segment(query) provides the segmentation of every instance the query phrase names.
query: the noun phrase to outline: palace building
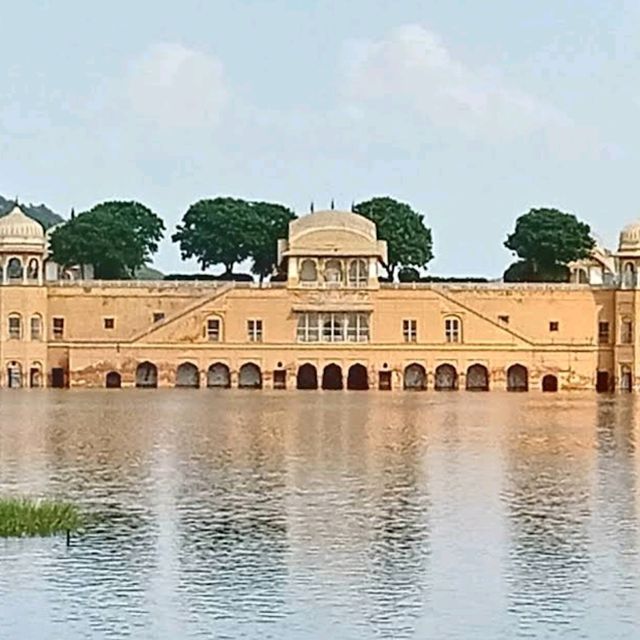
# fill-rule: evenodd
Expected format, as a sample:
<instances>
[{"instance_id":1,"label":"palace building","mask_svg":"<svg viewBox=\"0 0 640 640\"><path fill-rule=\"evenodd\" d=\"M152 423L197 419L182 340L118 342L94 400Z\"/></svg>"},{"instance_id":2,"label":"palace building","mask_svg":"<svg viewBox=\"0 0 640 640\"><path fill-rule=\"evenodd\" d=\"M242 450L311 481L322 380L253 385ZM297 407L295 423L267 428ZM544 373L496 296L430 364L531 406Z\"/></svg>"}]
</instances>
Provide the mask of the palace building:
<instances>
[{"instance_id":1,"label":"palace building","mask_svg":"<svg viewBox=\"0 0 640 640\"><path fill-rule=\"evenodd\" d=\"M387 244L377 239L375 224L355 213L327 211L310 214L291 222L288 239L279 242L278 255L287 273L287 281L262 284L213 281L101 281L79 277L80 270L62 270L48 259L47 237L42 227L16 207L0 221L0 264L3 270L0 291L0 387L118 388L123 387L230 387L280 389L481 390L632 390L638 386L636 355L640 342L635 326L640 308L637 272L640 265L640 222L624 228L617 253L598 248L589 259L571 265L571 284L464 284L382 283L378 276L380 264L386 260Z\"/></svg>"}]
</instances>

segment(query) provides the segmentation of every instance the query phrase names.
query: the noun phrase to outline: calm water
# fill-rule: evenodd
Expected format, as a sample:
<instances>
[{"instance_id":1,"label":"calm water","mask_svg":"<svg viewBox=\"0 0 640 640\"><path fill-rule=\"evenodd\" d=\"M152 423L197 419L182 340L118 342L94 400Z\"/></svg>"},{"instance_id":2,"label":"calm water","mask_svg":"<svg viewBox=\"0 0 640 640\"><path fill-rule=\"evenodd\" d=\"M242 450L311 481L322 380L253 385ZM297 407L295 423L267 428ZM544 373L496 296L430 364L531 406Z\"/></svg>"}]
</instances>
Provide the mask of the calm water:
<instances>
[{"instance_id":1,"label":"calm water","mask_svg":"<svg viewBox=\"0 0 640 640\"><path fill-rule=\"evenodd\" d=\"M640 405L634 396L598 397L593 394L448 394L136 390L108 392L0 392L0 492L70 497L104 518L67 547L62 539L0 541L0 639L168 638L331 639L404 638L437 639L588 638L609 640L640 637L640 541L637 433L640 423Z\"/></svg>"}]
</instances>

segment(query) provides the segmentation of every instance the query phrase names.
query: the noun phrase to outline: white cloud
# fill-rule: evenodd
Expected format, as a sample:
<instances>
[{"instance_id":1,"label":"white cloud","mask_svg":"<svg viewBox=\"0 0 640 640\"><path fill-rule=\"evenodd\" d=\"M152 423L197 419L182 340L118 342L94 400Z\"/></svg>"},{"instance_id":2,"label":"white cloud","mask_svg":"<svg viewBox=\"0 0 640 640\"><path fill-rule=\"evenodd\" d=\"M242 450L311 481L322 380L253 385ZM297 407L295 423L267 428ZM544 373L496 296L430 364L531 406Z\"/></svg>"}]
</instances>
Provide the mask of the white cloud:
<instances>
[{"instance_id":1,"label":"white cloud","mask_svg":"<svg viewBox=\"0 0 640 640\"><path fill-rule=\"evenodd\" d=\"M436 34L419 25L406 25L393 30L380 40L354 43L349 47L346 83L347 97L352 109L362 114L372 109L404 113L430 122L434 125L454 128L472 137L497 136L516 136L550 128L562 128L571 124L567 117L550 105L523 92L505 85L495 74L474 68L455 57Z\"/></svg>"},{"instance_id":2,"label":"white cloud","mask_svg":"<svg viewBox=\"0 0 640 640\"><path fill-rule=\"evenodd\" d=\"M128 76L128 96L131 108L139 115L162 126L181 127L204 127L214 125L218 122L229 97L229 92L225 82L223 65L215 56L174 43L161 43L151 47L132 63Z\"/></svg>"}]
</instances>

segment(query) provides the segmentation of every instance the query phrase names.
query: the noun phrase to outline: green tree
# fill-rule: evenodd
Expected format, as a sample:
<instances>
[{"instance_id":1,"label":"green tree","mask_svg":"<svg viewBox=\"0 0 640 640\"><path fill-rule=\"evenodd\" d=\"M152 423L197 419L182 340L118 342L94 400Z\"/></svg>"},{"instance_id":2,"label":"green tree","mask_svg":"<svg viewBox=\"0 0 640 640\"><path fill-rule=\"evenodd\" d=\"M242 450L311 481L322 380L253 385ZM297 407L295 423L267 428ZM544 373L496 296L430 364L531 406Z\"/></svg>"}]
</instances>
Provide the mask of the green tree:
<instances>
[{"instance_id":1,"label":"green tree","mask_svg":"<svg viewBox=\"0 0 640 640\"><path fill-rule=\"evenodd\" d=\"M251 202L240 199L220 197L213 199L201 200L190 206L172 238L174 242L179 242L182 258L196 258L203 270L218 263L224 265L226 275L231 274L235 265L246 259L252 259L252 271L262 279L273 271L277 260L277 240L286 237L288 232L288 224L296 215L283 205L264 202Z\"/></svg>"},{"instance_id":2,"label":"green tree","mask_svg":"<svg viewBox=\"0 0 640 640\"><path fill-rule=\"evenodd\" d=\"M296 218L294 212L282 205L273 203L261 202L250 202L251 214L250 226L252 230L249 236L249 240L252 245L248 247L249 255L252 260L252 272L259 276L260 280L272 274L277 264L277 241L288 237L288 224Z\"/></svg>"},{"instance_id":3,"label":"green tree","mask_svg":"<svg viewBox=\"0 0 640 640\"><path fill-rule=\"evenodd\" d=\"M353 206L353 211L373 221L377 227L378 238L387 242L388 252L388 260L385 266L390 280L392 281L398 267L405 267L424 268L433 257L432 247L433 247L431 231L425 224L423 215L413 210L408 204L399 202L389 197L377 197Z\"/></svg>"},{"instance_id":4,"label":"green tree","mask_svg":"<svg viewBox=\"0 0 640 640\"><path fill-rule=\"evenodd\" d=\"M212 199L204 199L192 204L184 215L181 223L172 237L173 241L179 243L182 259L196 258L203 271L216 264L224 265L226 275L232 274L235 264L249 258L251 247L256 245L256 239L251 237L251 220L252 214L250 204L244 200L227 197L219 197Z\"/></svg>"},{"instance_id":5,"label":"green tree","mask_svg":"<svg viewBox=\"0 0 640 640\"><path fill-rule=\"evenodd\" d=\"M554 282L566 280L568 274L567 263L588 257L595 244L589 225L580 221L572 214L565 213L556 209L542 208L531 210L517 219L514 232L508 235L504 245L521 259L509 267L503 276L506 281L550 281Z\"/></svg>"},{"instance_id":6,"label":"green tree","mask_svg":"<svg viewBox=\"0 0 640 640\"><path fill-rule=\"evenodd\" d=\"M134 201L109 201L97 205L90 210L79 214L52 231L50 242L50 248L54 261L65 267L90 264L94 267L95 277L103 279L126 279L134 277L135 272L149 262L163 236L164 222L146 206Z\"/></svg>"}]
</instances>

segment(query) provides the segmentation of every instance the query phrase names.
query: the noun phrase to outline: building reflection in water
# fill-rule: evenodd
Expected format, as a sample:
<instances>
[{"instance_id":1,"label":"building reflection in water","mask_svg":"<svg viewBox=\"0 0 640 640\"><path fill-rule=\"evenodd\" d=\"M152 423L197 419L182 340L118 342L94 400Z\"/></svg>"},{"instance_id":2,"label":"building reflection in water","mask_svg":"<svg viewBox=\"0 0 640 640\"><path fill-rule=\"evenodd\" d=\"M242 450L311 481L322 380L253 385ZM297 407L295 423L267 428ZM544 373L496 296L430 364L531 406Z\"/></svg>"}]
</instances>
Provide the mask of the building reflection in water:
<instances>
[{"instance_id":1,"label":"building reflection in water","mask_svg":"<svg viewBox=\"0 0 640 640\"><path fill-rule=\"evenodd\" d=\"M510 536L508 558L505 578L509 586L509 610L520 631L542 633L542 637L551 637L557 628L563 628L570 632L579 624L586 612L586 595L591 587L592 567L592 552L590 526L593 505L592 482L597 458L595 421L596 399L556 398L550 402L545 398L532 396L528 401L514 406L515 412L508 421L511 427L506 443L507 461L503 498L507 507Z\"/></svg>"}]
</instances>

